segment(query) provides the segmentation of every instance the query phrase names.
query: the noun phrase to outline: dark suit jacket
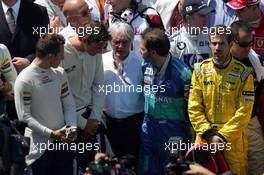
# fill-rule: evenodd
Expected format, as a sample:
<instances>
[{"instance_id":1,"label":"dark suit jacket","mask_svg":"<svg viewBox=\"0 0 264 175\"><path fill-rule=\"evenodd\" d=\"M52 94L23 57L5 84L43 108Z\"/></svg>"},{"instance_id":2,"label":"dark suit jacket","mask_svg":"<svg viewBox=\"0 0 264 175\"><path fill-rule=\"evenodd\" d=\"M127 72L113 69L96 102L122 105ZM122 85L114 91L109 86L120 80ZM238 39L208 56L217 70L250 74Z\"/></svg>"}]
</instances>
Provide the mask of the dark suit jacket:
<instances>
[{"instance_id":1,"label":"dark suit jacket","mask_svg":"<svg viewBox=\"0 0 264 175\"><path fill-rule=\"evenodd\" d=\"M0 43L5 44L8 48L10 52L12 57L27 57L31 62L34 58L35 48L37 42L40 37L39 33L34 32L34 29L40 29L40 27L47 27L49 23L49 19L46 8L39 5L33 3L28 0L21 0L21 2L16 26L16 30L13 37L8 27L2 5L0 0Z\"/></svg>"}]
</instances>

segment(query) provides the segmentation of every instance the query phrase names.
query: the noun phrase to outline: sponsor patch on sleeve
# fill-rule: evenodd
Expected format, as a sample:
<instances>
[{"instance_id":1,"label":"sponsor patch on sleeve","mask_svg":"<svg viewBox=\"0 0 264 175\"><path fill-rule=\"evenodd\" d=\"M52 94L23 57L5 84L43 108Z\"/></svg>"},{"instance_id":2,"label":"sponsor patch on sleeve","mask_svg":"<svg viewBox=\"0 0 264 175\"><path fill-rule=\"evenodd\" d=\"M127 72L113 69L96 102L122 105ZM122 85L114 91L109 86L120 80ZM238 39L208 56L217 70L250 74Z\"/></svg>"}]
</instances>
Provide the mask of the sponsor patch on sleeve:
<instances>
[{"instance_id":1,"label":"sponsor patch on sleeve","mask_svg":"<svg viewBox=\"0 0 264 175\"><path fill-rule=\"evenodd\" d=\"M6 57L5 56L2 62L1 67L3 73L7 73L11 71L11 65L8 58Z\"/></svg>"},{"instance_id":2,"label":"sponsor patch on sleeve","mask_svg":"<svg viewBox=\"0 0 264 175\"><path fill-rule=\"evenodd\" d=\"M68 92L69 87L68 89L68 83L66 82L65 81L62 85L61 90L61 94L62 98L64 98L68 96L69 94L69 90Z\"/></svg>"},{"instance_id":3,"label":"sponsor patch on sleeve","mask_svg":"<svg viewBox=\"0 0 264 175\"><path fill-rule=\"evenodd\" d=\"M153 79L152 78L148 76L144 76L144 83L146 84L150 84L148 85L153 84Z\"/></svg>"},{"instance_id":4,"label":"sponsor patch on sleeve","mask_svg":"<svg viewBox=\"0 0 264 175\"><path fill-rule=\"evenodd\" d=\"M24 105L30 105L31 104L32 94L32 93L28 91L24 91L23 94Z\"/></svg>"},{"instance_id":5,"label":"sponsor patch on sleeve","mask_svg":"<svg viewBox=\"0 0 264 175\"><path fill-rule=\"evenodd\" d=\"M236 73L229 72L228 75L231 77L236 78L240 78L240 74L236 74Z\"/></svg>"},{"instance_id":6,"label":"sponsor patch on sleeve","mask_svg":"<svg viewBox=\"0 0 264 175\"><path fill-rule=\"evenodd\" d=\"M254 92L252 91L242 91L242 95L247 96L254 96Z\"/></svg>"},{"instance_id":7,"label":"sponsor patch on sleeve","mask_svg":"<svg viewBox=\"0 0 264 175\"><path fill-rule=\"evenodd\" d=\"M153 75L153 69L149 67L147 67L145 71L145 74L148 75Z\"/></svg>"},{"instance_id":8,"label":"sponsor patch on sleeve","mask_svg":"<svg viewBox=\"0 0 264 175\"><path fill-rule=\"evenodd\" d=\"M244 102L247 103L254 103L254 98L250 97L244 97Z\"/></svg>"}]
</instances>

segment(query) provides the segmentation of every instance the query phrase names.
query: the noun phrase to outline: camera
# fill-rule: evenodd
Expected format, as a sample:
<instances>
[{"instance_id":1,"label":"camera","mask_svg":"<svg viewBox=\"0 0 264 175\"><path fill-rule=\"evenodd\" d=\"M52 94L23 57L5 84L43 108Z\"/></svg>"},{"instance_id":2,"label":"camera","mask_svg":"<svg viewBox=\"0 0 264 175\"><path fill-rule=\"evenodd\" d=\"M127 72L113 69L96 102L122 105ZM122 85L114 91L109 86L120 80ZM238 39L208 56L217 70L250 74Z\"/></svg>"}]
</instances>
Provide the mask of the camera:
<instances>
[{"instance_id":1,"label":"camera","mask_svg":"<svg viewBox=\"0 0 264 175\"><path fill-rule=\"evenodd\" d=\"M86 170L86 173L83 175L112 175L116 174L129 175L136 175L135 170L135 163L136 165L135 157L131 155L125 155L119 159L117 158L113 158L105 157L104 159L96 161L91 162L89 166Z\"/></svg>"},{"instance_id":2,"label":"camera","mask_svg":"<svg viewBox=\"0 0 264 175\"><path fill-rule=\"evenodd\" d=\"M169 160L166 166L165 165L165 170L164 174L167 175L182 175L185 171L189 170L189 165L192 163L189 161L185 161L176 154L172 154L169 156Z\"/></svg>"},{"instance_id":3,"label":"camera","mask_svg":"<svg viewBox=\"0 0 264 175\"><path fill-rule=\"evenodd\" d=\"M67 139L72 137L72 133L76 130L77 130L77 127L75 127L67 125L65 129L65 134Z\"/></svg>"},{"instance_id":4,"label":"camera","mask_svg":"<svg viewBox=\"0 0 264 175\"><path fill-rule=\"evenodd\" d=\"M178 136L174 136L176 137L171 137L169 140L170 145L177 145L178 147L177 149L173 149L170 153L169 157L168 162L165 167L164 170L164 174L167 175L182 175L185 171L189 170L189 165L192 163L189 161L185 160L185 156L184 158L185 152L187 150L180 150L180 147L181 143L184 143L182 138Z\"/></svg>"}]
</instances>

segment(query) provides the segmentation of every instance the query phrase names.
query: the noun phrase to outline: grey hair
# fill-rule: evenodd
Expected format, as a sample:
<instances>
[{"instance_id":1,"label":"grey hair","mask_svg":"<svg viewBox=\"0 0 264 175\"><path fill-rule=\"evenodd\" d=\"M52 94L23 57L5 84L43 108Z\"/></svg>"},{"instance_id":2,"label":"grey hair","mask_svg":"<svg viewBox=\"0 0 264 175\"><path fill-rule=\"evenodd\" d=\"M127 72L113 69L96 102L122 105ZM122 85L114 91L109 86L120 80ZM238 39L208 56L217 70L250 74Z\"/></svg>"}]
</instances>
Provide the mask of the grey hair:
<instances>
[{"instance_id":1,"label":"grey hair","mask_svg":"<svg viewBox=\"0 0 264 175\"><path fill-rule=\"evenodd\" d=\"M129 24L122 22L116 22L111 25L110 26L108 30L111 36L114 34L120 34L126 37L132 41L133 41L134 37L134 32L132 26L129 25Z\"/></svg>"}]
</instances>

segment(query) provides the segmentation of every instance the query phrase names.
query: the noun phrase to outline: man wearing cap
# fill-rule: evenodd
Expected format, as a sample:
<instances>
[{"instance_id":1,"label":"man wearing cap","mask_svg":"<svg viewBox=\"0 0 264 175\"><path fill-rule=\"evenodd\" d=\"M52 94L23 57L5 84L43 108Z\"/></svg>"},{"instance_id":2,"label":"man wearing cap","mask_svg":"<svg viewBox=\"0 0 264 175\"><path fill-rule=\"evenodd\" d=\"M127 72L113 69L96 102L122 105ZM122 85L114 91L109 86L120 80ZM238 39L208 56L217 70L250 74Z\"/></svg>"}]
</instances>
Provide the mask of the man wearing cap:
<instances>
[{"instance_id":1,"label":"man wearing cap","mask_svg":"<svg viewBox=\"0 0 264 175\"><path fill-rule=\"evenodd\" d=\"M211 52L208 46L209 44L207 33L208 33L207 27L208 19L207 15L214 10L207 6L203 1L191 0L185 0L183 7L183 27L171 37L171 53L181 60L192 70L194 63L200 62L210 57Z\"/></svg>"},{"instance_id":2,"label":"man wearing cap","mask_svg":"<svg viewBox=\"0 0 264 175\"><path fill-rule=\"evenodd\" d=\"M255 33L254 38L253 48L256 52L262 56L263 59L264 55L264 16L260 8L260 0L232 0L227 3L228 7L229 6L233 9L235 9L238 17L239 17L239 19L247 22L255 29Z\"/></svg>"}]
</instances>

